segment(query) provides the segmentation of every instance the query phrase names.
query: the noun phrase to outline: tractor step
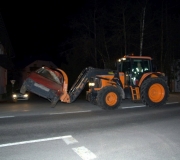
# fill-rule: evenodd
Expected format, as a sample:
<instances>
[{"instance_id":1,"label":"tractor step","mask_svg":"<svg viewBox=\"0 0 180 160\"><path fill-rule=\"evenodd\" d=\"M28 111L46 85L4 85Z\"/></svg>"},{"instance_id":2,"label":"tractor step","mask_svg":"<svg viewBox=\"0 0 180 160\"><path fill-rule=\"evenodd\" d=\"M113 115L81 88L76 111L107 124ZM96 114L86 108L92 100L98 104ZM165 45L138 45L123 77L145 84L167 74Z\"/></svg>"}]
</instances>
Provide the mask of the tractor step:
<instances>
[{"instance_id":1,"label":"tractor step","mask_svg":"<svg viewBox=\"0 0 180 160\"><path fill-rule=\"evenodd\" d=\"M132 100L135 101L139 101L140 100L140 96L139 87L134 87L130 86L132 95Z\"/></svg>"}]
</instances>

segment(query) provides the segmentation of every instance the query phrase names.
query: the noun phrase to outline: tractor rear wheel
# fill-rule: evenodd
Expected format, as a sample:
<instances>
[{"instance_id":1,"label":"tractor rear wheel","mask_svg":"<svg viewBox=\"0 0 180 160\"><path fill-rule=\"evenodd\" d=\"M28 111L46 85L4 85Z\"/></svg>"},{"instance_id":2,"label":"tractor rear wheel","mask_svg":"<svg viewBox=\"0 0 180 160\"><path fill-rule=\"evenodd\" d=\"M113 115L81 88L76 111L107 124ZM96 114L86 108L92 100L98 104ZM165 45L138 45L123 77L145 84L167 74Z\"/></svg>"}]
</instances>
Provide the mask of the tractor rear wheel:
<instances>
[{"instance_id":1,"label":"tractor rear wheel","mask_svg":"<svg viewBox=\"0 0 180 160\"><path fill-rule=\"evenodd\" d=\"M99 106L103 109L107 110L111 110L116 109L120 106L122 98L120 90L116 87L112 86L107 86L103 88L99 91L98 90L97 101L98 106Z\"/></svg>"},{"instance_id":2,"label":"tractor rear wheel","mask_svg":"<svg viewBox=\"0 0 180 160\"><path fill-rule=\"evenodd\" d=\"M142 103L149 107L156 107L163 106L166 102L168 98L169 94L169 90L167 85L165 81L161 78L157 77L158 78L149 78L144 81L141 87L141 97Z\"/></svg>"}]
</instances>

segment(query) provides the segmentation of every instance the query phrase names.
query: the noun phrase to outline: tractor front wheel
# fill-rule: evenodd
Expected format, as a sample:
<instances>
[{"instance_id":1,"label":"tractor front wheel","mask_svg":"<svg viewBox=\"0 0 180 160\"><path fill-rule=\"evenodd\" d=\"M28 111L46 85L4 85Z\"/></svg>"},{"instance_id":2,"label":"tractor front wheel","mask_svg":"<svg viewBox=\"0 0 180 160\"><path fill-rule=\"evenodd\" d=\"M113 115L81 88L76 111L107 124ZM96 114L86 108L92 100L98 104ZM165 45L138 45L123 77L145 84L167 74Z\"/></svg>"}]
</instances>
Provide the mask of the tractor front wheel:
<instances>
[{"instance_id":1,"label":"tractor front wheel","mask_svg":"<svg viewBox=\"0 0 180 160\"><path fill-rule=\"evenodd\" d=\"M103 109L107 110L111 110L116 109L120 106L122 98L120 90L116 87L112 86L107 86L103 88L99 91L98 90L97 101L98 106L99 106Z\"/></svg>"}]
</instances>

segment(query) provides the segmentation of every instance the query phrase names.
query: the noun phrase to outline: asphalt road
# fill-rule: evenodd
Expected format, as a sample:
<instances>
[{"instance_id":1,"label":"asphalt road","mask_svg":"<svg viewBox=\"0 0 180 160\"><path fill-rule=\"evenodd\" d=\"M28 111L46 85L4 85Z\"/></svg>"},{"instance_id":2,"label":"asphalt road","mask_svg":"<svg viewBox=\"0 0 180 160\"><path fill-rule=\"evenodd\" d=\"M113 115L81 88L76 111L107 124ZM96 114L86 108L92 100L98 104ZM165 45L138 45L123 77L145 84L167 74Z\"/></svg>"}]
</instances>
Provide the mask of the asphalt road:
<instances>
[{"instance_id":1,"label":"asphalt road","mask_svg":"<svg viewBox=\"0 0 180 160\"><path fill-rule=\"evenodd\" d=\"M58 102L55 108L51 108L50 103L48 100L38 96L34 94L31 94L29 100L27 101L22 101L22 100L15 103L10 99L6 101L0 102L0 118L4 116L4 117L13 116L19 116L34 115L38 115L43 114L41 115L50 114L61 114L75 112L81 112L98 110L102 110L101 108L86 101L84 96L82 96L78 97L76 101L70 104L66 103ZM140 102L133 103L130 99L124 99L126 100L122 100L121 106L118 108L121 109L135 108L142 107L146 107ZM180 103L180 93L179 93L170 94L167 103L168 104Z\"/></svg>"},{"instance_id":2,"label":"asphalt road","mask_svg":"<svg viewBox=\"0 0 180 160\"><path fill-rule=\"evenodd\" d=\"M71 104L58 103L55 108L50 108L50 103L44 99L39 97L35 97L28 101L21 101L16 103L8 102L0 104L0 157L4 160L83 160L145 160L171 160L169 159L180 160L180 141L179 137L180 133L180 104L178 101L178 95L172 95L168 101L168 104L160 108L148 108L140 103L133 103L128 100L123 100L121 107L114 111L105 111L98 107L82 99L79 99Z\"/></svg>"}]
</instances>

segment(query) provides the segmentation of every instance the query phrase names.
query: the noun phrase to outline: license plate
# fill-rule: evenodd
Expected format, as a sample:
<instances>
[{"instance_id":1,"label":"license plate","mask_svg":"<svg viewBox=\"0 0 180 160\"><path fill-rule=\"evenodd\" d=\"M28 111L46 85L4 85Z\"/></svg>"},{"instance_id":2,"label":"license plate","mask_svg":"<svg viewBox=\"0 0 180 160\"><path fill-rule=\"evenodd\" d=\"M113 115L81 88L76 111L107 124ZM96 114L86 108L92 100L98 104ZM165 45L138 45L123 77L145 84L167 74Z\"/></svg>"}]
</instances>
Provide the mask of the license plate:
<instances>
[{"instance_id":1,"label":"license plate","mask_svg":"<svg viewBox=\"0 0 180 160\"><path fill-rule=\"evenodd\" d=\"M35 83L34 82L34 86L35 86L42 89L43 90L47 91L47 93L50 89L46 87L45 87L42 85Z\"/></svg>"}]
</instances>

